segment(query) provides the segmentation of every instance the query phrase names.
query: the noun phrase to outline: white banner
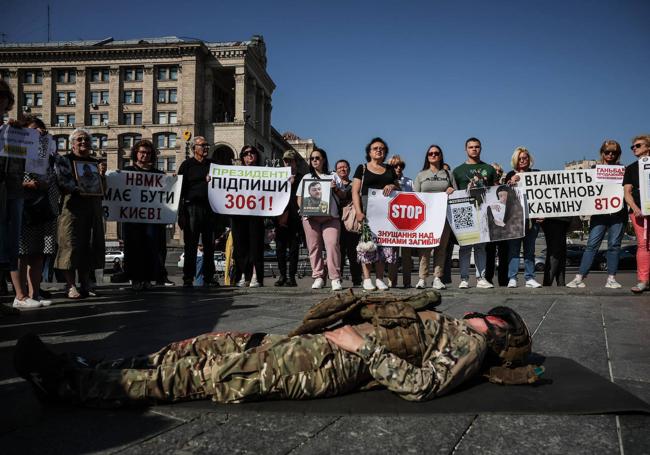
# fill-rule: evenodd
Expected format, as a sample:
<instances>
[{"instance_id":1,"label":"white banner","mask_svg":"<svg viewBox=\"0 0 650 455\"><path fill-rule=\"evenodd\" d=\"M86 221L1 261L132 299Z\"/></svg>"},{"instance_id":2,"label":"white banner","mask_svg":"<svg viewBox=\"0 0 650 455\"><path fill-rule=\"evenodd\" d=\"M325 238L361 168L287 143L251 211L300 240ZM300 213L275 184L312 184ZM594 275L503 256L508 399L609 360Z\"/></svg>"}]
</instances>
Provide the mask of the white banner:
<instances>
[{"instance_id":1,"label":"white banner","mask_svg":"<svg viewBox=\"0 0 650 455\"><path fill-rule=\"evenodd\" d=\"M106 174L107 187L102 202L104 218L109 221L155 224L172 224L176 222L182 182L182 176L174 176L149 172L125 171L111 171Z\"/></svg>"},{"instance_id":2,"label":"white banner","mask_svg":"<svg viewBox=\"0 0 650 455\"><path fill-rule=\"evenodd\" d=\"M49 155L56 149L56 145L51 135L40 136L39 130L28 128L18 128L5 124L0 127L0 156L21 159L25 159L25 172L40 174L46 174L49 161Z\"/></svg>"},{"instance_id":3,"label":"white banner","mask_svg":"<svg viewBox=\"0 0 650 455\"><path fill-rule=\"evenodd\" d=\"M640 185L639 189L640 193L641 210L643 215L650 216L650 156L640 157L639 162L639 179Z\"/></svg>"},{"instance_id":4,"label":"white banner","mask_svg":"<svg viewBox=\"0 0 650 455\"><path fill-rule=\"evenodd\" d=\"M528 172L518 174L526 197L530 218L538 218L594 215L614 213L620 211L623 205L623 188L620 184L612 183L597 183L596 178L596 169L585 169L579 170Z\"/></svg>"},{"instance_id":5,"label":"white banner","mask_svg":"<svg viewBox=\"0 0 650 455\"><path fill-rule=\"evenodd\" d=\"M376 237L377 245L423 248L438 247L444 226L447 201L447 193L431 193L393 192L389 197L385 197L381 190L369 189L367 215L369 228Z\"/></svg>"},{"instance_id":6,"label":"white banner","mask_svg":"<svg viewBox=\"0 0 650 455\"><path fill-rule=\"evenodd\" d=\"M211 164L209 175L211 179L208 185L208 195L210 204L213 211L220 214L261 216L270 217L281 215L288 204L291 196L291 167L274 168L255 166L227 166Z\"/></svg>"},{"instance_id":7,"label":"white banner","mask_svg":"<svg viewBox=\"0 0 650 455\"><path fill-rule=\"evenodd\" d=\"M621 165L596 165L596 175L595 179L596 183L607 183L622 184L624 176L625 171L625 167Z\"/></svg>"},{"instance_id":8,"label":"white banner","mask_svg":"<svg viewBox=\"0 0 650 455\"><path fill-rule=\"evenodd\" d=\"M523 192L517 188L506 185L500 185L487 188L454 191L449 197L447 216L451 228L461 246L519 238L525 235L525 204Z\"/></svg>"}]
</instances>

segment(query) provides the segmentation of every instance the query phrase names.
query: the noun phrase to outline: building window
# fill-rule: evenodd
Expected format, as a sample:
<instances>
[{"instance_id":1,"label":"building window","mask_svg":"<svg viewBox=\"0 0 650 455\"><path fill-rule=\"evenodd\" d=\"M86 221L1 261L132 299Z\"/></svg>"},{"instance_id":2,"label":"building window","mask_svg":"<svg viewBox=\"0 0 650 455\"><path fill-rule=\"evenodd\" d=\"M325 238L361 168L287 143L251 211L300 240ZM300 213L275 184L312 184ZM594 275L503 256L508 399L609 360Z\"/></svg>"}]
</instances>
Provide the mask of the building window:
<instances>
[{"instance_id":1,"label":"building window","mask_svg":"<svg viewBox=\"0 0 650 455\"><path fill-rule=\"evenodd\" d=\"M177 122L177 113L175 112L159 112L158 115L158 124L176 124Z\"/></svg>"},{"instance_id":2,"label":"building window","mask_svg":"<svg viewBox=\"0 0 650 455\"><path fill-rule=\"evenodd\" d=\"M55 126L61 127L70 126L74 126L76 119L74 114L59 114L55 116Z\"/></svg>"},{"instance_id":3,"label":"building window","mask_svg":"<svg viewBox=\"0 0 650 455\"><path fill-rule=\"evenodd\" d=\"M175 148L177 136L176 133L161 133L156 136L156 140L157 148L161 149L168 148Z\"/></svg>"},{"instance_id":4,"label":"building window","mask_svg":"<svg viewBox=\"0 0 650 455\"><path fill-rule=\"evenodd\" d=\"M157 80L161 81L172 80L178 80L178 66L162 66L157 68Z\"/></svg>"},{"instance_id":5,"label":"building window","mask_svg":"<svg viewBox=\"0 0 650 455\"><path fill-rule=\"evenodd\" d=\"M171 156L167 158L167 164L166 171L169 172L174 172L176 169L176 158L175 156Z\"/></svg>"},{"instance_id":6,"label":"building window","mask_svg":"<svg viewBox=\"0 0 650 455\"><path fill-rule=\"evenodd\" d=\"M109 103L109 91L91 91L90 94L91 104L98 105L108 105Z\"/></svg>"},{"instance_id":7,"label":"building window","mask_svg":"<svg viewBox=\"0 0 650 455\"><path fill-rule=\"evenodd\" d=\"M63 151L68 150L68 136L58 135L60 136L55 136L54 138L56 142L56 147L57 151Z\"/></svg>"},{"instance_id":8,"label":"building window","mask_svg":"<svg viewBox=\"0 0 650 455\"><path fill-rule=\"evenodd\" d=\"M28 92L24 94L24 105L27 106L42 106L43 104L43 96L41 92Z\"/></svg>"},{"instance_id":9,"label":"building window","mask_svg":"<svg viewBox=\"0 0 650 455\"><path fill-rule=\"evenodd\" d=\"M104 149L108 147L108 139L107 135L106 135L97 134L92 136L92 148L95 150L99 150Z\"/></svg>"},{"instance_id":10,"label":"building window","mask_svg":"<svg viewBox=\"0 0 650 455\"><path fill-rule=\"evenodd\" d=\"M122 116L122 124L127 125L141 125L142 123L142 113L138 112L130 112L128 113L123 113Z\"/></svg>"},{"instance_id":11,"label":"building window","mask_svg":"<svg viewBox=\"0 0 650 455\"><path fill-rule=\"evenodd\" d=\"M134 144L142 139L142 135L140 134L134 134L126 133L128 134L123 134L121 137L120 143L122 148L132 148Z\"/></svg>"},{"instance_id":12,"label":"building window","mask_svg":"<svg viewBox=\"0 0 650 455\"><path fill-rule=\"evenodd\" d=\"M76 70L72 69L59 69L56 71L57 77L57 82L60 83L75 83L76 81Z\"/></svg>"},{"instance_id":13,"label":"building window","mask_svg":"<svg viewBox=\"0 0 650 455\"><path fill-rule=\"evenodd\" d=\"M94 113L90 115L90 124L94 126L106 126L108 125L109 117L107 112L102 112L104 113Z\"/></svg>"},{"instance_id":14,"label":"building window","mask_svg":"<svg viewBox=\"0 0 650 455\"><path fill-rule=\"evenodd\" d=\"M124 68L124 80L127 81L142 81L143 79L143 68L134 67Z\"/></svg>"},{"instance_id":15,"label":"building window","mask_svg":"<svg viewBox=\"0 0 650 455\"><path fill-rule=\"evenodd\" d=\"M124 93L123 100L124 104L142 104L142 90L125 90Z\"/></svg>"},{"instance_id":16,"label":"building window","mask_svg":"<svg viewBox=\"0 0 650 455\"><path fill-rule=\"evenodd\" d=\"M60 91L56 92L57 104L59 106L76 105L76 92L71 92Z\"/></svg>"},{"instance_id":17,"label":"building window","mask_svg":"<svg viewBox=\"0 0 650 455\"><path fill-rule=\"evenodd\" d=\"M175 88L171 89L159 89L158 92L158 103L176 103L177 101L177 90L178 89Z\"/></svg>"},{"instance_id":18,"label":"building window","mask_svg":"<svg viewBox=\"0 0 650 455\"><path fill-rule=\"evenodd\" d=\"M24 83L31 84L42 84L43 80L43 72L40 70L26 70L24 73Z\"/></svg>"},{"instance_id":19,"label":"building window","mask_svg":"<svg viewBox=\"0 0 650 455\"><path fill-rule=\"evenodd\" d=\"M107 68L92 68L90 74L90 81L93 82L108 82L109 80L109 69Z\"/></svg>"},{"instance_id":20,"label":"building window","mask_svg":"<svg viewBox=\"0 0 650 455\"><path fill-rule=\"evenodd\" d=\"M9 70L5 69L0 69L0 79L8 80L10 77L10 75Z\"/></svg>"},{"instance_id":21,"label":"building window","mask_svg":"<svg viewBox=\"0 0 650 455\"><path fill-rule=\"evenodd\" d=\"M164 157L158 156L156 162L156 169L163 170L165 167L165 159Z\"/></svg>"}]
</instances>

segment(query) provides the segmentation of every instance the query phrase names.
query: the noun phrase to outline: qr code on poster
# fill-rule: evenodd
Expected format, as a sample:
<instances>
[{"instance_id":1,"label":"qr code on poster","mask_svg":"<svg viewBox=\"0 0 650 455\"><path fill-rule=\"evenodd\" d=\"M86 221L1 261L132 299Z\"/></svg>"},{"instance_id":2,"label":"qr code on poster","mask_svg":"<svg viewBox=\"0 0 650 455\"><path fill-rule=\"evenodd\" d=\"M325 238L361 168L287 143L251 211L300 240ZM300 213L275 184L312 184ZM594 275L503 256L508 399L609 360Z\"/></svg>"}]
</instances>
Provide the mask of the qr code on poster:
<instances>
[{"instance_id":1,"label":"qr code on poster","mask_svg":"<svg viewBox=\"0 0 650 455\"><path fill-rule=\"evenodd\" d=\"M451 209L452 213L452 217L453 223L457 229L469 229L474 227L473 206L462 206L460 207L456 207Z\"/></svg>"}]
</instances>

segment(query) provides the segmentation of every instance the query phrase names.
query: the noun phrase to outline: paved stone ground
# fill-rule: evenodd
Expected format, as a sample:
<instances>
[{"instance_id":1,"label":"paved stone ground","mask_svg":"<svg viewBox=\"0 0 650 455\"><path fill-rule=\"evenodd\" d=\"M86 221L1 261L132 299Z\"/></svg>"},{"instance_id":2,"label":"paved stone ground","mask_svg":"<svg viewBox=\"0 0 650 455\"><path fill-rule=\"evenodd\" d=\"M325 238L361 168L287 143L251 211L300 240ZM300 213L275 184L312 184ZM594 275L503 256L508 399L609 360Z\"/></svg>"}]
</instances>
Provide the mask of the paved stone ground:
<instances>
[{"instance_id":1,"label":"paved stone ground","mask_svg":"<svg viewBox=\"0 0 650 455\"><path fill-rule=\"evenodd\" d=\"M249 290L230 289L186 292L179 288L164 288L137 295L116 286L105 287L101 297L82 302L63 301L48 308L22 312L21 316L0 318L0 396L2 423L0 427L0 454L56 453L270 453L277 454L348 453L544 453L635 454L650 453L650 417L637 415L504 415L358 416L311 416L271 413L215 412L205 403L162 406L144 410L97 410L42 406L34 397L27 383L16 377L12 367L12 353L16 338L31 331L39 334L57 350L80 352L96 357L116 357L153 351L170 341L216 330L264 331L284 334L296 325L305 310L329 293L309 289L310 280L305 279L297 289L267 287ZM634 296L628 291L591 287L577 290L563 288L444 291L440 309L458 317L470 309L486 310L497 304L510 304L523 314L534 334L535 351L543 355L570 357L650 403L650 295ZM589 284L604 283L604 275L593 274ZM629 286L635 279L629 274L620 276Z\"/></svg>"}]
</instances>

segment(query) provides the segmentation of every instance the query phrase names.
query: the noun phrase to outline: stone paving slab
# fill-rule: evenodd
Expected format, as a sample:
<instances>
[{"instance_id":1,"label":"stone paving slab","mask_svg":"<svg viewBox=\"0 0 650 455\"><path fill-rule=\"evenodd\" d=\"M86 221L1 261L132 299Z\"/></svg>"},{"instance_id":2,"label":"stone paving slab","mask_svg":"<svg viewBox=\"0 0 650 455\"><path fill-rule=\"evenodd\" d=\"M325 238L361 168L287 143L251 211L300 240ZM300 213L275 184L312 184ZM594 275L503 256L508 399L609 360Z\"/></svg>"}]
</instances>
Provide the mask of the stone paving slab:
<instances>
[{"instance_id":1,"label":"stone paving slab","mask_svg":"<svg viewBox=\"0 0 650 455\"><path fill-rule=\"evenodd\" d=\"M102 357L113 357L152 352L168 342L215 330L271 331L284 334L296 325L309 307L330 294L327 290L311 291L306 279L298 289L227 289L184 291L179 288L168 288L135 295L117 287L107 287L102 297L82 302L57 302L52 307L24 312L19 318L0 318L0 400L3 409L0 427L0 453L40 453L281 453L285 454L430 452L449 453L623 453L650 453L650 417L635 415L570 416L448 415L393 417L367 416L309 416L272 413L255 415L211 412L207 406L161 406L146 410L98 410L44 407L36 400L28 385L13 373L12 350L17 337L29 332L41 333L60 350L69 350ZM534 336L536 353L570 357L645 400L650 402L650 303L646 297L592 287L588 291L559 288L445 291L439 309L458 317L468 310L486 310L498 304L511 305L523 314Z\"/></svg>"}]
</instances>

